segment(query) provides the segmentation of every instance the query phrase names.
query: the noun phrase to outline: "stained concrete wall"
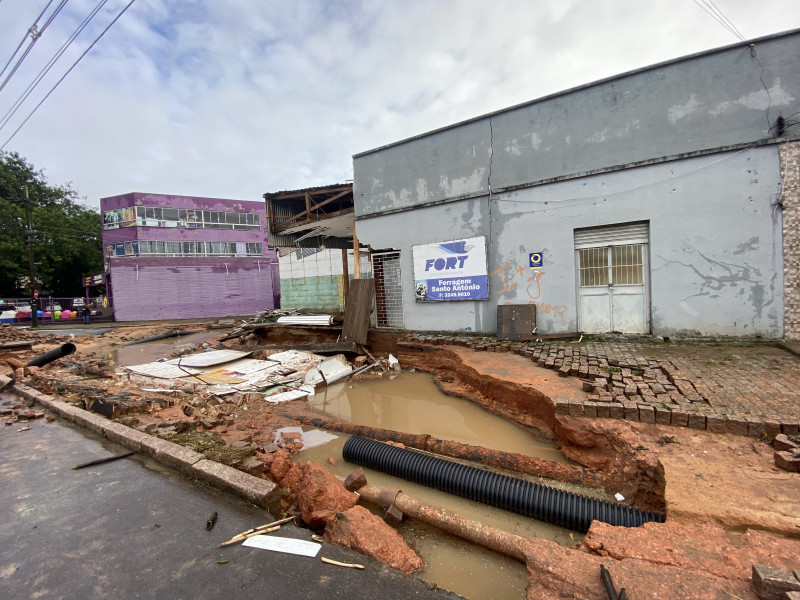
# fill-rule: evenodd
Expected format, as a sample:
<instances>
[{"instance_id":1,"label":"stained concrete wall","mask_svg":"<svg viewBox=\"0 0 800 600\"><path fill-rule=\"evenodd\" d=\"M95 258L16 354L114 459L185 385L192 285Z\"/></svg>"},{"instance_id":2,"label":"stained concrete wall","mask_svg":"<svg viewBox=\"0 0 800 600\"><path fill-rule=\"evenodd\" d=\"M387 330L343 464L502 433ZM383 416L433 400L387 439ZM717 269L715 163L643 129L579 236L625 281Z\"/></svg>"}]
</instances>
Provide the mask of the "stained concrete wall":
<instances>
[{"instance_id":1,"label":"stained concrete wall","mask_svg":"<svg viewBox=\"0 0 800 600\"><path fill-rule=\"evenodd\" d=\"M578 331L577 288L573 229L648 220L650 228L649 261L652 331L658 335L782 336L783 293L780 213L771 204L779 192L778 147L771 146L619 171L513 191L487 197L367 219L357 224L360 239L381 239L402 251L405 325L410 329L495 331L497 304L536 304L539 334ZM417 240L442 241L478 235L487 235L490 301L417 304L414 299L411 247ZM530 252L543 252L544 265L536 278L527 266Z\"/></svg>"},{"instance_id":2,"label":"stained concrete wall","mask_svg":"<svg viewBox=\"0 0 800 600\"><path fill-rule=\"evenodd\" d=\"M573 229L645 220L650 222L650 313L652 332L659 334L783 336L783 304L781 214L772 204L780 195L779 143L800 138L800 127L789 128L777 138L776 119L797 112L800 93L800 30L665 63L599 82L354 156L354 194L359 240L374 247L402 250L405 325L411 329L495 331L497 303L535 303L539 308L540 334L577 330L577 289ZM490 301L416 304L413 297L412 245L446 241L486 234L490 284ZM544 274L535 279L527 268L528 252L545 252Z\"/></svg>"},{"instance_id":3,"label":"stained concrete wall","mask_svg":"<svg viewBox=\"0 0 800 600\"><path fill-rule=\"evenodd\" d=\"M354 195L356 218L477 196L514 187L535 185L557 179L583 176L598 170L615 169L758 142L774 137L776 118L796 112L800 93L800 30L755 41L752 47L742 44L665 63L584 86L354 156ZM784 139L800 139L800 127L787 130Z\"/></svg>"}]
</instances>

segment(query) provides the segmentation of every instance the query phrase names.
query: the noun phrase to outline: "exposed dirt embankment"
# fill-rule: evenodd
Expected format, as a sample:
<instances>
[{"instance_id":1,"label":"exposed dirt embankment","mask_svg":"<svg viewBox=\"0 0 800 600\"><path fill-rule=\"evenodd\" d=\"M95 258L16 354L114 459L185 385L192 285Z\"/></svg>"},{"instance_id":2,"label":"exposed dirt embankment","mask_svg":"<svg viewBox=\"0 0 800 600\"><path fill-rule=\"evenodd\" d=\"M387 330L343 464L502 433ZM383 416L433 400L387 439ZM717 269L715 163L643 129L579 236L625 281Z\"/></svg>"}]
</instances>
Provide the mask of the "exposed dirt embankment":
<instances>
[{"instance_id":1,"label":"exposed dirt embankment","mask_svg":"<svg viewBox=\"0 0 800 600\"><path fill-rule=\"evenodd\" d=\"M607 420L593 421L555 415L555 398L574 398L584 396L577 379L560 378L551 371L537 367L525 358L509 353L479 353L458 347L399 344L400 362L406 368L411 367L435 373L438 383L444 392L469 398L492 412L534 429L535 433L546 439L556 439L566 457L602 474L607 491L621 493L632 505L661 512L665 511L664 490L664 474L657 457L640 443L640 438L627 423Z\"/></svg>"}]
</instances>

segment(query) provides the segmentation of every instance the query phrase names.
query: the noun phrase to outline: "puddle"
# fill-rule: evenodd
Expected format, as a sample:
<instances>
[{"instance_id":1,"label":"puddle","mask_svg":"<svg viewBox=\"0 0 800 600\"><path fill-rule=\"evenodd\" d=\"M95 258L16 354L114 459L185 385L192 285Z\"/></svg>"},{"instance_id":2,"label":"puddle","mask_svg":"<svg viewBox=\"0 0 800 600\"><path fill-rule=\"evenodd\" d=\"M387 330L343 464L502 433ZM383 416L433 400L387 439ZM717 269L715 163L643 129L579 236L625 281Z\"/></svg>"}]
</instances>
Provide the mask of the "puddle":
<instances>
[{"instance_id":1,"label":"puddle","mask_svg":"<svg viewBox=\"0 0 800 600\"><path fill-rule=\"evenodd\" d=\"M198 345L211 340L219 336L219 331L207 330L199 330L195 333L141 344L118 347L110 356L117 365L124 366L143 364L155 361L161 358L167 358L177 346L188 344L194 344Z\"/></svg>"},{"instance_id":2,"label":"puddle","mask_svg":"<svg viewBox=\"0 0 800 600\"><path fill-rule=\"evenodd\" d=\"M489 412L469 400L446 395L440 391L429 374L403 371L395 377L332 385L310 398L309 403L314 410L344 421L416 434L429 434L437 438L456 441L553 460L566 461L562 453L550 442L538 439L526 429ZM400 531L425 562L424 570L418 574L421 579L472 600L524 597L528 576L527 569L522 563L466 542L417 522L404 522ZM547 539L569 547L581 540L584 535L529 518L465 499L368 469L363 470L372 485L393 487L425 502L451 510L466 517L523 537ZM349 435L338 434L339 438L328 444L301 452L298 460L314 460L344 478L357 467L342 458L342 448ZM608 498L599 490L527 477L531 480L593 497ZM336 460L335 466L326 461L329 457Z\"/></svg>"},{"instance_id":3,"label":"puddle","mask_svg":"<svg viewBox=\"0 0 800 600\"><path fill-rule=\"evenodd\" d=\"M528 575L525 564L469 543L417 522L404 522L400 531L422 558L426 566L417 575L425 581L451 591L471 600L486 600L504 598L524 598ZM532 519L462 498L370 469L363 468L369 484L396 488L417 499L453 511L466 517L526 538L536 537L551 540L562 545L569 546L581 540L584 535ZM337 433L337 439L325 445L301 452L298 456L299 461L313 460L340 477L345 477L358 466L343 460L342 448L349 436ZM326 461L329 457L336 461L335 466ZM574 486L574 491L587 492Z\"/></svg>"},{"instance_id":4,"label":"puddle","mask_svg":"<svg viewBox=\"0 0 800 600\"><path fill-rule=\"evenodd\" d=\"M538 439L526 429L488 411L468 400L444 394L435 384L431 374L403 371L392 379L387 375L380 379L365 380L329 386L310 398L309 403L314 410L347 422L416 434L429 434L436 438L455 441L557 461L566 462L566 458L551 442Z\"/></svg>"}]
</instances>

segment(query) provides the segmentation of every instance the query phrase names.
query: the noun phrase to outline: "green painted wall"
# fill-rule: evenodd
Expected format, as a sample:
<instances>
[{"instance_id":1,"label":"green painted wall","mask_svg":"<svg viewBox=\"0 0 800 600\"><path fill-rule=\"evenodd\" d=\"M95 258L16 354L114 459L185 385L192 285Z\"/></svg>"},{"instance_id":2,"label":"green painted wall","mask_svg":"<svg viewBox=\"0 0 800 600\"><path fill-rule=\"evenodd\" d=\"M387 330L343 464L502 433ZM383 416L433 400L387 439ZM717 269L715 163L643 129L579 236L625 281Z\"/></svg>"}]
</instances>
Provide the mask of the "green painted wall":
<instances>
[{"instance_id":1,"label":"green painted wall","mask_svg":"<svg viewBox=\"0 0 800 600\"><path fill-rule=\"evenodd\" d=\"M309 309L327 313L337 313L343 311L342 275L327 275L318 277L306 277L281 279L281 300L280 304L282 309Z\"/></svg>"}]
</instances>

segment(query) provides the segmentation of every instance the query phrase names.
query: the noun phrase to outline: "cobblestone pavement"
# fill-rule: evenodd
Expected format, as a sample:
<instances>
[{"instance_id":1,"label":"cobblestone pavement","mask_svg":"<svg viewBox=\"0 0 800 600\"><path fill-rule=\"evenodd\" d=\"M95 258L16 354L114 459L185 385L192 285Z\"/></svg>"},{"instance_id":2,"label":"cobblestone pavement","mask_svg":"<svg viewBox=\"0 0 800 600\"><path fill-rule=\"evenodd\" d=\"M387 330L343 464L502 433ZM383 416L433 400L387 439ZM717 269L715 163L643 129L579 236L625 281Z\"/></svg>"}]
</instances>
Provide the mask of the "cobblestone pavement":
<instances>
[{"instance_id":1,"label":"cobblestone pavement","mask_svg":"<svg viewBox=\"0 0 800 600\"><path fill-rule=\"evenodd\" d=\"M586 401L557 401L556 413L579 417L623 419L758 437L773 437L779 433L796 434L800 428L800 357L780 347L762 344L688 343L666 343L656 339L618 340L587 339L580 341L498 342L489 338L415 335L416 341L438 344L451 343L471 347L477 351L512 352L530 357L539 366L556 370L561 377L581 377L585 391L590 393Z\"/></svg>"}]
</instances>

